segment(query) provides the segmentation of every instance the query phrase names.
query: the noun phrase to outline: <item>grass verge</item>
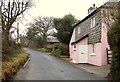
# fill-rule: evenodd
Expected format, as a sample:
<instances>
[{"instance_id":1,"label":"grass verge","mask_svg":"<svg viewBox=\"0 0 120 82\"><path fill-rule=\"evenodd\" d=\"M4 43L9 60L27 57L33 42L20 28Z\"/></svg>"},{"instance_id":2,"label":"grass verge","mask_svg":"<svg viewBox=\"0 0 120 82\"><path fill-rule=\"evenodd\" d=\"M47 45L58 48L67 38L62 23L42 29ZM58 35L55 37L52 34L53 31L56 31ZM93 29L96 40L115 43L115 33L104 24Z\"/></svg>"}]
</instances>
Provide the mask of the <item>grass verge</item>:
<instances>
[{"instance_id":1,"label":"grass verge","mask_svg":"<svg viewBox=\"0 0 120 82\"><path fill-rule=\"evenodd\" d=\"M2 60L2 80L5 81L3 80L8 80L12 79L19 69L20 68L22 67L27 60L28 59L28 55L24 50L20 50L20 51L16 53L11 56L8 56Z\"/></svg>"}]
</instances>

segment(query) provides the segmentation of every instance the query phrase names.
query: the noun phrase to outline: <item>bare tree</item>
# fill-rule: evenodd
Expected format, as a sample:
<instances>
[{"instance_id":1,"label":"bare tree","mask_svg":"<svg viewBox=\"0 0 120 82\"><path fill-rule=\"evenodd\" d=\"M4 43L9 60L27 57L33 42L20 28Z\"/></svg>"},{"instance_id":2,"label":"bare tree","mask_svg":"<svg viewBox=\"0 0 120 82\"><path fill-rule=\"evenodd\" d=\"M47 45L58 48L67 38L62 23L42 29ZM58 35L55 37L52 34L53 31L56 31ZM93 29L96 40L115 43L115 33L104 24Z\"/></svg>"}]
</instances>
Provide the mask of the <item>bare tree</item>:
<instances>
[{"instance_id":1,"label":"bare tree","mask_svg":"<svg viewBox=\"0 0 120 82\"><path fill-rule=\"evenodd\" d=\"M7 42L5 44L9 46L10 46L9 37L9 32L12 27L12 25L16 20L18 16L19 16L29 8L32 6L31 1L32 0L2 0L0 1L1 15L2 29L3 36L3 40Z\"/></svg>"},{"instance_id":2,"label":"bare tree","mask_svg":"<svg viewBox=\"0 0 120 82\"><path fill-rule=\"evenodd\" d=\"M115 1L117 2L114 2L110 1L103 5L102 8L103 6L102 12L102 16L104 17L102 17L104 22L106 25L108 29L109 30L112 25L117 21L118 21L119 11L119 4L118 0Z\"/></svg>"},{"instance_id":3,"label":"bare tree","mask_svg":"<svg viewBox=\"0 0 120 82\"><path fill-rule=\"evenodd\" d=\"M54 28L52 28L53 24L53 18L51 17L37 17L34 21L33 23L29 23L29 27L35 29L33 30L37 30L35 31L36 35L37 35L41 37L42 37L42 38L44 42L44 48L46 46L46 42L47 36L48 36L52 33L48 32Z\"/></svg>"}]
</instances>

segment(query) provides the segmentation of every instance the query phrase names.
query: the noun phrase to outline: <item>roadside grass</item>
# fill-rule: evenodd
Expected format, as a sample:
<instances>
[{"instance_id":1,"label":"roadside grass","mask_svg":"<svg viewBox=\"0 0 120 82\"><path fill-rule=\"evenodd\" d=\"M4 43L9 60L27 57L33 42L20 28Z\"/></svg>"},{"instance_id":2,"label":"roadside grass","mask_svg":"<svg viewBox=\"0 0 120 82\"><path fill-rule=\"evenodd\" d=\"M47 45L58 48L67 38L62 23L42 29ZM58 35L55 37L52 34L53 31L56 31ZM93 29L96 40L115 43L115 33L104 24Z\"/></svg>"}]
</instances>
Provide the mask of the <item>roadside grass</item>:
<instances>
[{"instance_id":1,"label":"roadside grass","mask_svg":"<svg viewBox=\"0 0 120 82\"><path fill-rule=\"evenodd\" d=\"M38 48L37 50L41 52L47 52L47 49L45 48Z\"/></svg>"},{"instance_id":2,"label":"roadside grass","mask_svg":"<svg viewBox=\"0 0 120 82\"><path fill-rule=\"evenodd\" d=\"M49 54L57 57L60 58L69 58L69 55L65 55L68 54L68 49L66 45L64 44L62 44L58 46L59 47L55 49L55 48L51 50L53 51L50 51L46 48L37 48L36 50L41 52L45 52L46 54L46 52L49 53L51 53Z\"/></svg>"},{"instance_id":3,"label":"roadside grass","mask_svg":"<svg viewBox=\"0 0 120 82\"><path fill-rule=\"evenodd\" d=\"M53 51L52 50L51 55L57 56L55 57L60 57L61 53L62 52L58 49L57 49Z\"/></svg>"},{"instance_id":4,"label":"roadside grass","mask_svg":"<svg viewBox=\"0 0 120 82\"><path fill-rule=\"evenodd\" d=\"M19 50L18 52L14 54L9 56L9 54L6 58L2 59L2 80L8 80L12 79L19 69L20 68L22 67L27 60L28 58L28 54L23 50Z\"/></svg>"}]
</instances>

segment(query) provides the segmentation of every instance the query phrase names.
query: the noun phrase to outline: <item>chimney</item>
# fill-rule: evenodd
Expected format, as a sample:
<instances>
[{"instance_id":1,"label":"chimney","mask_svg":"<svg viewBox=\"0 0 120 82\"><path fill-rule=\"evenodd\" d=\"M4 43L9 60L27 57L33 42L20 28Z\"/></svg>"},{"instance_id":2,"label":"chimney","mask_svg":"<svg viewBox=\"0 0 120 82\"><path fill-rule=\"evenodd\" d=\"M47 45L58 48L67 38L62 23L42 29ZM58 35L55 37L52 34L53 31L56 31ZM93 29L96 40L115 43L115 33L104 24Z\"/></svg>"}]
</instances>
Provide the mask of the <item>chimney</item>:
<instances>
[{"instance_id":1,"label":"chimney","mask_svg":"<svg viewBox=\"0 0 120 82\"><path fill-rule=\"evenodd\" d=\"M93 4L94 9L95 8L95 4Z\"/></svg>"},{"instance_id":2,"label":"chimney","mask_svg":"<svg viewBox=\"0 0 120 82\"><path fill-rule=\"evenodd\" d=\"M92 13L97 7L96 7L94 3L93 6L88 9L88 14Z\"/></svg>"}]
</instances>

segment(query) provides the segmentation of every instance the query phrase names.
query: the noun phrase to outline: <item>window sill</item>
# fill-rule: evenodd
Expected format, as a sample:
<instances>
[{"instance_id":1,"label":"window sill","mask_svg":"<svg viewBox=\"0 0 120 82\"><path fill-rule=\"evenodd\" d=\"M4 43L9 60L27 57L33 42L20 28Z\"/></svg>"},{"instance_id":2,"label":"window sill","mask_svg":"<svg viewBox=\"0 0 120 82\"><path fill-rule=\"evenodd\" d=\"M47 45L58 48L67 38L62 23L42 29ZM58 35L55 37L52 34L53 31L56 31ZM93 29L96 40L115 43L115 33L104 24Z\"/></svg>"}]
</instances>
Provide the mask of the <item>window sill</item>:
<instances>
[{"instance_id":1,"label":"window sill","mask_svg":"<svg viewBox=\"0 0 120 82\"><path fill-rule=\"evenodd\" d=\"M95 56L95 53L93 53L89 55L94 56Z\"/></svg>"}]
</instances>

